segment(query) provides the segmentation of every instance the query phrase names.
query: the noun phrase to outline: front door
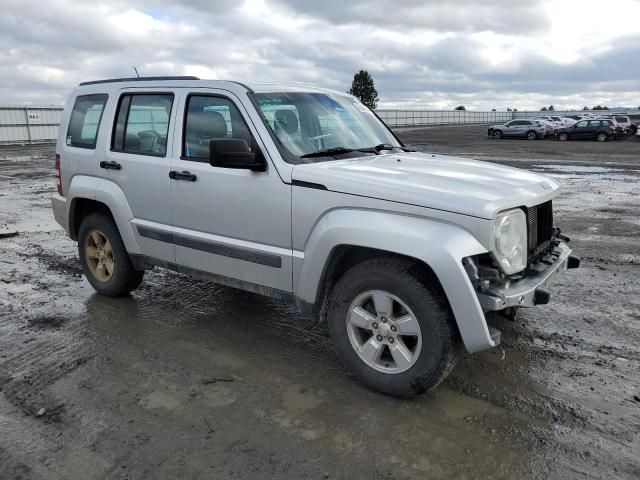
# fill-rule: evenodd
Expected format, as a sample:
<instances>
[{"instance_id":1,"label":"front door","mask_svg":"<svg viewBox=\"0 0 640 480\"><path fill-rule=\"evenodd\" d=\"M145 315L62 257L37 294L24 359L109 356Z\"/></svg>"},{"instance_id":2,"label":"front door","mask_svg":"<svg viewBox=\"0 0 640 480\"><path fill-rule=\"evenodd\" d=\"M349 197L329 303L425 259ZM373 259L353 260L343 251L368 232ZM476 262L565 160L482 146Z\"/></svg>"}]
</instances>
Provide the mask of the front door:
<instances>
[{"instance_id":1,"label":"front door","mask_svg":"<svg viewBox=\"0 0 640 480\"><path fill-rule=\"evenodd\" d=\"M514 137L523 135L523 124L522 126L523 121L519 121L517 120L510 123L508 129L504 132L509 136Z\"/></svg>"},{"instance_id":2,"label":"front door","mask_svg":"<svg viewBox=\"0 0 640 480\"><path fill-rule=\"evenodd\" d=\"M571 135L573 137L577 139L582 139L586 138L590 136L589 121L585 120L579 122L574 126L574 130Z\"/></svg>"},{"instance_id":3,"label":"front door","mask_svg":"<svg viewBox=\"0 0 640 480\"><path fill-rule=\"evenodd\" d=\"M176 260L179 265L254 285L288 292L292 292L291 205L291 186L282 181L269 159L268 155L242 105L231 93L212 90L193 90L182 95L178 121L184 123L183 128L176 128L175 144L181 151L180 158L175 158L171 165L172 176L171 185L173 232ZM242 139L251 151L261 151L267 163L266 171L258 172L245 169L214 167L209 164L209 142L215 139Z\"/></svg>"}]
</instances>

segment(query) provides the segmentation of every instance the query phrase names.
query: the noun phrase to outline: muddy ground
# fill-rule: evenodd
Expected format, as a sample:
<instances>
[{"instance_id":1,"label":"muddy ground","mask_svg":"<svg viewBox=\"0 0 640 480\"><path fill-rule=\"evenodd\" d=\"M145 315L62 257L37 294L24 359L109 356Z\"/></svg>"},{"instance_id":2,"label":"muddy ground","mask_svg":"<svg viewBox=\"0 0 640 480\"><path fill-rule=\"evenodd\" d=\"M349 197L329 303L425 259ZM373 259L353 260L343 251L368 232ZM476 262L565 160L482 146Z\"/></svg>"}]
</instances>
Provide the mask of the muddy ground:
<instances>
[{"instance_id":1,"label":"muddy ground","mask_svg":"<svg viewBox=\"0 0 640 480\"><path fill-rule=\"evenodd\" d=\"M553 176L564 185L564 194L555 203L556 221L569 236L584 265L556 281L551 304L523 311L515 323L495 315L489 320L503 332L500 348L464 357L447 380L437 391L412 401L395 399L367 390L345 374L336 359L323 327L310 325L288 305L157 269L146 274L142 287L129 298L114 300L96 295L81 274L76 248L52 219L48 198L53 192L53 146L0 148L0 233L17 229L19 236L0 239L0 479L292 479L573 478L639 479L640 473L640 142L602 144L488 140L483 128L467 128L404 130L399 133L410 144L422 150L465 155L518 165Z\"/></svg>"}]
</instances>

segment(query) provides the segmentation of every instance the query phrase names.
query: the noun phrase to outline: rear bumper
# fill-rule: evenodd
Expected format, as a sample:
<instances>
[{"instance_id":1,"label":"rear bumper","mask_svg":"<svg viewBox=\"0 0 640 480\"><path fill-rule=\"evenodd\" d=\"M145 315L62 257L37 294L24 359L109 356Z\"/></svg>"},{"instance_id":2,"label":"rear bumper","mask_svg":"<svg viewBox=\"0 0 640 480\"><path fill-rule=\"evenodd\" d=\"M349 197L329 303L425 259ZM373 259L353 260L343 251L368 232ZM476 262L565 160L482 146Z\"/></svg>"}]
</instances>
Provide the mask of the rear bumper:
<instances>
[{"instance_id":1,"label":"rear bumper","mask_svg":"<svg viewBox=\"0 0 640 480\"><path fill-rule=\"evenodd\" d=\"M578 268L580 259L571 256L572 250L564 243L560 243L551 253L540 262L537 274L527 276L521 280L511 281L506 281L499 285L495 285L478 292L478 299L484 311L497 311L512 307L532 307L536 305L548 303L550 296L548 288L554 279L560 274L569 268Z\"/></svg>"},{"instance_id":2,"label":"rear bumper","mask_svg":"<svg viewBox=\"0 0 640 480\"><path fill-rule=\"evenodd\" d=\"M54 195L51 199L53 214L55 219L65 230L68 234L67 207L67 201L65 197L58 195Z\"/></svg>"}]
</instances>

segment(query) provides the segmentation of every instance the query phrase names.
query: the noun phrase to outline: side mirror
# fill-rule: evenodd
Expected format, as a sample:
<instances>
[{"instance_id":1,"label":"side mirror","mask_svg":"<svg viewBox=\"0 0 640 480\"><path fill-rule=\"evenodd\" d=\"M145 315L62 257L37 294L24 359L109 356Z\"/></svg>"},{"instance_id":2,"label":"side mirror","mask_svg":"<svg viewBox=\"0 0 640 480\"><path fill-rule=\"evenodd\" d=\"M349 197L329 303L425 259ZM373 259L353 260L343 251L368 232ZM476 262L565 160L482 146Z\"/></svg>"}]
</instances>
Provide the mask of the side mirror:
<instances>
[{"instance_id":1,"label":"side mirror","mask_svg":"<svg viewBox=\"0 0 640 480\"><path fill-rule=\"evenodd\" d=\"M216 140L210 140L209 148L210 160L210 165L216 167L242 169L248 169L254 171L266 171L266 163L261 153L251 152L246 141L239 139L218 139Z\"/></svg>"}]
</instances>

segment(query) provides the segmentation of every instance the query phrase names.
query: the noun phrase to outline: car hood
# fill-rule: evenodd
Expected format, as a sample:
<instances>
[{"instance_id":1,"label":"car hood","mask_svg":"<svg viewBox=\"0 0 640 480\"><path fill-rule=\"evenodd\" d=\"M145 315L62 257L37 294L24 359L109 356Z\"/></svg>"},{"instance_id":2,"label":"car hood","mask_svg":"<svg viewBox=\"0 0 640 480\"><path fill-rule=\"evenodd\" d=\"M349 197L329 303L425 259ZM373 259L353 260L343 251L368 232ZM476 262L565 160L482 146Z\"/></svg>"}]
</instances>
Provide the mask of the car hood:
<instances>
[{"instance_id":1,"label":"car hood","mask_svg":"<svg viewBox=\"0 0 640 480\"><path fill-rule=\"evenodd\" d=\"M409 152L397 154L388 154L295 165L292 174L293 181L321 184L331 191L397 202L491 219L501 210L522 206L530 207L544 202L556 196L559 187L558 183L548 177L523 170L475 160L426 153Z\"/></svg>"}]
</instances>

